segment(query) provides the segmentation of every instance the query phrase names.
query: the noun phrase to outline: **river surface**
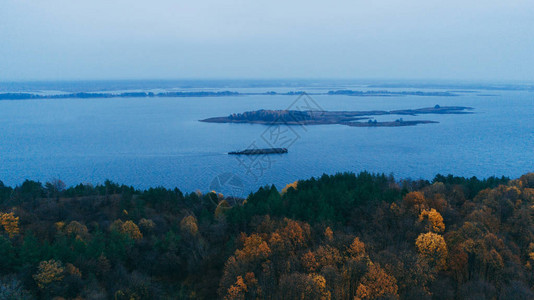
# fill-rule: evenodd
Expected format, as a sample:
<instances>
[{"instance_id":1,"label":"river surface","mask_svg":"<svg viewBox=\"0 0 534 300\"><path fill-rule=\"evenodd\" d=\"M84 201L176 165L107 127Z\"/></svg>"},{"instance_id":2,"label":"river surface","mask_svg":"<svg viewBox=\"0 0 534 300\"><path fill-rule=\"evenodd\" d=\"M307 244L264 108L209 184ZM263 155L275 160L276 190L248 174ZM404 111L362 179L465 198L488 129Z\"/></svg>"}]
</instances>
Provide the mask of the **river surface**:
<instances>
[{"instance_id":1,"label":"river surface","mask_svg":"<svg viewBox=\"0 0 534 300\"><path fill-rule=\"evenodd\" d=\"M296 95L261 95L213 97L10 100L0 101L0 180L11 186L21 184L26 178L44 182L59 178L69 185L81 183L101 183L107 179L141 188L154 186L177 187L186 192L216 189L228 194L245 194L263 185L274 184L280 188L295 180L346 171L355 172L366 171L393 174L396 178L431 179L438 173L480 177L501 176L517 177L534 169L534 93L530 91L456 89L460 96L391 96L369 97L314 95L304 99ZM201 123L200 119L259 109L283 109L300 107L305 104L327 110L388 110L457 105L474 107L474 114L460 115L423 115L404 119L436 120L440 123L407 127L361 128L336 125L297 126L276 128L257 124L223 124ZM252 92L304 90L311 93L347 88L364 91L368 86L306 85L241 86L236 85L186 87L178 90L222 90ZM251 144L260 147L287 147L290 153L260 157L230 156L226 152L247 149ZM37 88L43 93L62 92L62 87L43 84ZM138 90L175 90L168 86L147 86L137 83ZM5 85L0 91L28 91L28 86ZM386 90L409 90L430 91L430 88L394 87ZM114 86L113 90L135 90L136 84L132 86ZM382 116L377 121L396 119L400 116ZM92 90L99 90L99 83L92 83ZM436 90L456 91L452 87Z\"/></svg>"}]
</instances>

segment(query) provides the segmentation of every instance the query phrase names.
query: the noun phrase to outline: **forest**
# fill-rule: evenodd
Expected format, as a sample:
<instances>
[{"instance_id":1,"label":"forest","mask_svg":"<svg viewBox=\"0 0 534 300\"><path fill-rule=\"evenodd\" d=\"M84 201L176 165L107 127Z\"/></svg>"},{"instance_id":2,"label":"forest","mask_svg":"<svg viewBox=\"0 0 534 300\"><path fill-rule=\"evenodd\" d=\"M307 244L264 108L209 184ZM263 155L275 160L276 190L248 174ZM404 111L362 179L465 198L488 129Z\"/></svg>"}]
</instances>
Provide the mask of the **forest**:
<instances>
[{"instance_id":1,"label":"forest","mask_svg":"<svg viewBox=\"0 0 534 300\"><path fill-rule=\"evenodd\" d=\"M432 180L397 180L390 175L363 173L341 173L296 181L279 190L274 186L266 186L242 199L226 197L216 191L184 193L180 190L158 187L142 190L108 181L98 185L83 184L68 187L60 180L44 183L27 180L15 187L5 186L0 180L0 299L422 299L534 299L534 172L515 179L492 177L483 179L438 175Z\"/></svg>"}]
</instances>

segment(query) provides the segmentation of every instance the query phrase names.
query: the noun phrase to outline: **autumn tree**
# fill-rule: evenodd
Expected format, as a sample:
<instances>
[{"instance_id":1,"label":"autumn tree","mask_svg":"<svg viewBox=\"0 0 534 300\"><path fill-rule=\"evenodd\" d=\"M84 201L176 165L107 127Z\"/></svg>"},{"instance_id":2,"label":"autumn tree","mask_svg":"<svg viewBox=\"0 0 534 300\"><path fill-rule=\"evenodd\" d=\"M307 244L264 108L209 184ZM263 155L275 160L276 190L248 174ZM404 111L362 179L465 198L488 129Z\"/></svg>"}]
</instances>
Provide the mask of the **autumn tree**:
<instances>
[{"instance_id":1,"label":"autumn tree","mask_svg":"<svg viewBox=\"0 0 534 300\"><path fill-rule=\"evenodd\" d=\"M255 276L254 272L247 272L244 277L242 276L237 276L236 282L229 287L225 296L224 299L230 300L235 299L261 299L262 291Z\"/></svg>"},{"instance_id":2,"label":"autumn tree","mask_svg":"<svg viewBox=\"0 0 534 300\"><path fill-rule=\"evenodd\" d=\"M348 248L347 252L350 256L351 257L355 259L360 259L365 256L365 245L363 242L362 243L358 237L356 237Z\"/></svg>"},{"instance_id":3,"label":"autumn tree","mask_svg":"<svg viewBox=\"0 0 534 300\"><path fill-rule=\"evenodd\" d=\"M332 242L334 238L332 229L330 227L326 227L325 232L324 230L324 235L327 242L331 243Z\"/></svg>"},{"instance_id":4,"label":"autumn tree","mask_svg":"<svg viewBox=\"0 0 534 300\"><path fill-rule=\"evenodd\" d=\"M145 233L149 233L153 231L155 227L155 223L151 219L141 218L143 219L139 220L139 226L141 230Z\"/></svg>"},{"instance_id":5,"label":"autumn tree","mask_svg":"<svg viewBox=\"0 0 534 300\"><path fill-rule=\"evenodd\" d=\"M445 225L443 221L443 218L439 212L432 208L431 210L426 210L426 209L421 212L419 216L419 222L424 222L428 223L426 224L427 230L436 233L442 233L445 229Z\"/></svg>"},{"instance_id":6,"label":"autumn tree","mask_svg":"<svg viewBox=\"0 0 534 300\"><path fill-rule=\"evenodd\" d=\"M311 229L309 225L310 224L298 222L284 217L283 223L286 225L276 231L275 234L277 234L279 238L272 238L273 242L272 243L274 247L285 249L287 251L296 251L296 250L306 246L310 239L311 233Z\"/></svg>"},{"instance_id":7,"label":"autumn tree","mask_svg":"<svg viewBox=\"0 0 534 300\"><path fill-rule=\"evenodd\" d=\"M327 245L325 246L319 246L317 250L315 252L315 256L318 264L318 268L320 269L327 266L338 266L342 261L343 257L342 257L340 252L337 248Z\"/></svg>"},{"instance_id":8,"label":"autumn tree","mask_svg":"<svg viewBox=\"0 0 534 300\"><path fill-rule=\"evenodd\" d=\"M126 235L135 240L143 239L142 238L143 236L138 227L133 221L129 220L125 222L124 222L121 227L121 233L125 234Z\"/></svg>"},{"instance_id":9,"label":"autumn tree","mask_svg":"<svg viewBox=\"0 0 534 300\"><path fill-rule=\"evenodd\" d=\"M450 252L449 257L449 268L455 280L460 283L467 281L468 277L468 255L466 251L464 251L462 243L453 247Z\"/></svg>"},{"instance_id":10,"label":"autumn tree","mask_svg":"<svg viewBox=\"0 0 534 300\"><path fill-rule=\"evenodd\" d=\"M283 194L287 193L287 191L291 188L295 189L295 190L297 189L298 181L295 181L295 182L288 184L281 190L281 194L283 195Z\"/></svg>"},{"instance_id":11,"label":"autumn tree","mask_svg":"<svg viewBox=\"0 0 534 300\"><path fill-rule=\"evenodd\" d=\"M534 173L528 173L524 175L522 175L519 179L520 183L521 181L521 186L525 188L534 188Z\"/></svg>"},{"instance_id":12,"label":"autumn tree","mask_svg":"<svg viewBox=\"0 0 534 300\"><path fill-rule=\"evenodd\" d=\"M243 276L248 277L245 275L252 272L256 269L261 270L259 267L271 256L272 251L266 241L258 234L252 234L249 236L242 234L241 239L243 244L226 262L224 268L224 273L220 283L219 293L227 297L229 294L234 295L241 295L247 283L243 281ZM238 280L240 276L242 280ZM251 277L250 274L247 276Z\"/></svg>"},{"instance_id":13,"label":"autumn tree","mask_svg":"<svg viewBox=\"0 0 534 300\"><path fill-rule=\"evenodd\" d=\"M63 230L65 226L65 222L61 221L57 221L59 222L54 223L55 228L57 231L61 231Z\"/></svg>"},{"instance_id":14,"label":"autumn tree","mask_svg":"<svg viewBox=\"0 0 534 300\"><path fill-rule=\"evenodd\" d=\"M425 199L423 193L416 191L415 192L411 192L405 195L403 199L403 202L405 206L413 212L419 214L423 209L427 208L427 204Z\"/></svg>"},{"instance_id":15,"label":"autumn tree","mask_svg":"<svg viewBox=\"0 0 534 300\"><path fill-rule=\"evenodd\" d=\"M197 220L194 215L190 215L183 218L180 223L180 228L182 232L191 236L193 236L197 235L198 231L198 225Z\"/></svg>"},{"instance_id":16,"label":"autumn tree","mask_svg":"<svg viewBox=\"0 0 534 300\"><path fill-rule=\"evenodd\" d=\"M266 242L262 239L260 235L256 234L252 234L251 236L245 237L242 249L235 250L235 254L236 259L243 261L252 261L260 259L265 259L271 254L271 250Z\"/></svg>"},{"instance_id":17,"label":"autumn tree","mask_svg":"<svg viewBox=\"0 0 534 300\"><path fill-rule=\"evenodd\" d=\"M370 264L368 272L364 276L357 290L356 295L356 299L377 299L386 296L398 298L397 292L398 290L397 283L396 279L392 276L386 273L379 265L375 264Z\"/></svg>"},{"instance_id":18,"label":"autumn tree","mask_svg":"<svg viewBox=\"0 0 534 300\"><path fill-rule=\"evenodd\" d=\"M71 221L65 228L65 232L69 235L75 236L76 238L81 239L85 239L88 235L88 230L86 226L76 221Z\"/></svg>"},{"instance_id":19,"label":"autumn tree","mask_svg":"<svg viewBox=\"0 0 534 300\"><path fill-rule=\"evenodd\" d=\"M67 263L64 269L66 273L73 276L81 278L80 277L82 276L81 272L77 267L70 263Z\"/></svg>"},{"instance_id":20,"label":"autumn tree","mask_svg":"<svg viewBox=\"0 0 534 300\"><path fill-rule=\"evenodd\" d=\"M63 273L64 271L62 263L59 261L53 260L43 261L39 263L38 270L36 274L33 277L37 284L39 288L44 289L50 284L57 281L61 281L64 277Z\"/></svg>"},{"instance_id":21,"label":"autumn tree","mask_svg":"<svg viewBox=\"0 0 534 300\"><path fill-rule=\"evenodd\" d=\"M426 259L434 266L438 269L444 269L446 266L446 261L448 254L446 242L442 236L433 232L429 232L424 234L420 234L416 240L416 246L421 256Z\"/></svg>"},{"instance_id":22,"label":"autumn tree","mask_svg":"<svg viewBox=\"0 0 534 300\"><path fill-rule=\"evenodd\" d=\"M308 251L302 255L301 260L302 265L307 272L310 273L314 273L318 269L319 265L316 258L314 253L312 251Z\"/></svg>"},{"instance_id":23,"label":"autumn tree","mask_svg":"<svg viewBox=\"0 0 534 300\"><path fill-rule=\"evenodd\" d=\"M278 290L278 299L312 299L327 300L331 299L331 295L326 286L326 281L323 276L316 274L311 274L294 273L283 275L280 279L280 284Z\"/></svg>"},{"instance_id":24,"label":"autumn tree","mask_svg":"<svg viewBox=\"0 0 534 300\"><path fill-rule=\"evenodd\" d=\"M12 238L20 232L19 225L19 217L15 217L13 212L9 213L0 213L0 223L3 227L5 231L9 236L11 238Z\"/></svg>"},{"instance_id":25,"label":"autumn tree","mask_svg":"<svg viewBox=\"0 0 534 300\"><path fill-rule=\"evenodd\" d=\"M142 239L143 236L139 229L139 228L133 221L129 220L125 222L123 222L120 220L116 220L110 227L110 229L118 232L125 235L134 240L137 240Z\"/></svg>"},{"instance_id":26,"label":"autumn tree","mask_svg":"<svg viewBox=\"0 0 534 300\"><path fill-rule=\"evenodd\" d=\"M224 298L226 300L244 300L245 298L245 294L247 291L247 286L244 281L242 277L243 276L238 276L236 282L228 289L227 294Z\"/></svg>"}]
</instances>

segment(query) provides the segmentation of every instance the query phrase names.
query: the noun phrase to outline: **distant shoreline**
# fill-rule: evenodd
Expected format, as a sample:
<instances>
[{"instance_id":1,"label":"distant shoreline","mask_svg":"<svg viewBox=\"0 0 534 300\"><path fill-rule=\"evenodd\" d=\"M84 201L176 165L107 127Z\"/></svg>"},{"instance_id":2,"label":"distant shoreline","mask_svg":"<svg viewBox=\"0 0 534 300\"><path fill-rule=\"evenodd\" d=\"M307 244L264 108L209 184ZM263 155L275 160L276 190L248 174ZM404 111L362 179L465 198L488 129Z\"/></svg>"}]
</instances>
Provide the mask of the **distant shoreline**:
<instances>
[{"instance_id":1,"label":"distant shoreline","mask_svg":"<svg viewBox=\"0 0 534 300\"><path fill-rule=\"evenodd\" d=\"M162 92L158 93L150 92L124 92L120 93L106 92L85 92L58 94L53 94L47 95L35 93L20 93L14 92L4 93L0 93L0 100L20 100L43 99L55 99L78 98L82 99L93 98L143 98L166 97L217 97L240 96L263 95L300 95L304 94L313 95L338 95L362 97L395 96L430 96L451 97L458 96L458 93L446 91L442 92L435 91L431 92L417 91L401 91L375 90L370 91L348 90L337 90L321 93L310 93L303 91L275 92L271 91L252 93L245 93L233 91L219 91L171 92Z\"/></svg>"}]
</instances>

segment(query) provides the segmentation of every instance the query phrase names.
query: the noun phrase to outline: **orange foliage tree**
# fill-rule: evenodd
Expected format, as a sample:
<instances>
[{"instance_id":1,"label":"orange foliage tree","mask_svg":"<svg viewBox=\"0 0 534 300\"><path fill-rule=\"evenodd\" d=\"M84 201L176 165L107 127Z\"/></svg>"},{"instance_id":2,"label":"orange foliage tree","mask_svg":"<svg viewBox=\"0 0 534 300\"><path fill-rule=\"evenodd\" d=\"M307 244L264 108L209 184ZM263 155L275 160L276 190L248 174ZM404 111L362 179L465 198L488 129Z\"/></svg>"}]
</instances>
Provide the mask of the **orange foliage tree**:
<instances>
[{"instance_id":1,"label":"orange foliage tree","mask_svg":"<svg viewBox=\"0 0 534 300\"><path fill-rule=\"evenodd\" d=\"M365 245L363 242L362 243L358 237L356 237L351 244L347 250L347 252L351 257L355 259L359 259L365 256Z\"/></svg>"},{"instance_id":2,"label":"orange foliage tree","mask_svg":"<svg viewBox=\"0 0 534 300\"><path fill-rule=\"evenodd\" d=\"M225 297L225 300L238 300L245 299L245 294L247 291L247 286L244 281L242 277L243 276L238 276L236 282L228 289L227 294Z\"/></svg>"},{"instance_id":3,"label":"orange foliage tree","mask_svg":"<svg viewBox=\"0 0 534 300\"><path fill-rule=\"evenodd\" d=\"M439 212L432 208L431 210L426 210L426 209L421 212L419 216L419 222L424 222L425 220L429 222L428 223L427 229L430 231L437 233L442 233L445 229L445 225L443 221L443 218Z\"/></svg>"},{"instance_id":4,"label":"orange foliage tree","mask_svg":"<svg viewBox=\"0 0 534 300\"><path fill-rule=\"evenodd\" d=\"M281 193L282 195L286 193L290 188L292 188L296 190L298 185L298 181L295 181L295 182L288 184L282 189Z\"/></svg>"},{"instance_id":5,"label":"orange foliage tree","mask_svg":"<svg viewBox=\"0 0 534 300\"><path fill-rule=\"evenodd\" d=\"M375 264L370 264L368 272L364 276L357 290L355 299L375 299L387 296L391 298L391 297L398 298L397 291L398 293L398 288L396 279L392 276L386 273L380 266Z\"/></svg>"},{"instance_id":6,"label":"orange foliage tree","mask_svg":"<svg viewBox=\"0 0 534 300\"><path fill-rule=\"evenodd\" d=\"M286 225L275 232L273 240L282 244L277 246L282 248L287 251L294 251L301 248L306 246L310 239L311 233L311 229L308 223L302 223L289 219L285 218L282 222ZM279 237L279 238L275 236L276 233Z\"/></svg>"},{"instance_id":7,"label":"orange foliage tree","mask_svg":"<svg viewBox=\"0 0 534 300\"><path fill-rule=\"evenodd\" d=\"M271 250L266 242L262 239L260 235L256 234L252 234L244 239L243 249L239 250L239 249L235 251L235 255L236 259L246 261L251 261L259 259L263 259L267 258L271 254Z\"/></svg>"},{"instance_id":8,"label":"orange foliage tree","mask_svg":"<svg viewBox=\"0 0 534 300\"><path fill-rule=\"evenodd\" d=\"M419 192L410 192L404 196L403 201L404 205L408 208L413 212L418 213L422 211L423 209L427 208L427 204L425 199L423 193Z\"/></svg>"}]
</instances>

